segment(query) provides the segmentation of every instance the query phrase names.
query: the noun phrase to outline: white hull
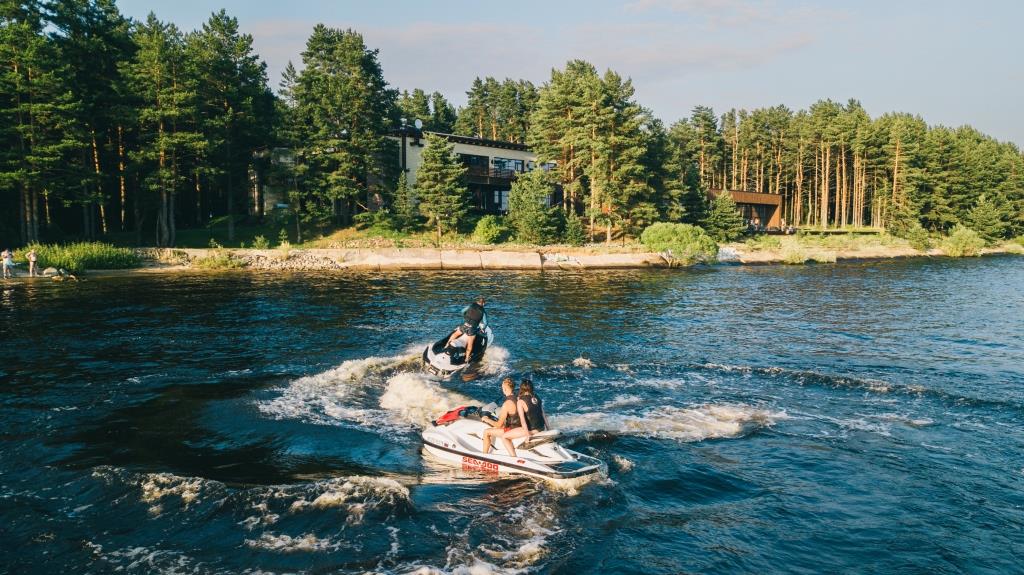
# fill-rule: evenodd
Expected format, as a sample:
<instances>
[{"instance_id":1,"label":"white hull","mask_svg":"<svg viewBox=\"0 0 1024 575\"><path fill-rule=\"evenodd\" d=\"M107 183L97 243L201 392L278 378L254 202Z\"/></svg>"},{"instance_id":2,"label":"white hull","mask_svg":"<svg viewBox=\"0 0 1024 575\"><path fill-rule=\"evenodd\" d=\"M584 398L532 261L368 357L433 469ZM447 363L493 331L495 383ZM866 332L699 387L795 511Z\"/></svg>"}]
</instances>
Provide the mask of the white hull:
<instances>
[{"instance_id":1,"label":"white hull","mask_svg":"<svg viewBox=\"0 0 1024 575\"><path fill-rule=\"evenodd\" d=\"M500 440L494 440L494 446L488 454L483 453L482 432L490 426L480 421L472 419L460 419L448 424L432 426L423 432L424 450L441 461L467 469L492 474L504 473L526 475L552 481L575 479L601 473L606 466L599 460L565 448L554 441L560 434L556 431L548 431L536 434L527 442L526 438L514 439L515 456L508 454Z\"/></svg>"}]
</instances>

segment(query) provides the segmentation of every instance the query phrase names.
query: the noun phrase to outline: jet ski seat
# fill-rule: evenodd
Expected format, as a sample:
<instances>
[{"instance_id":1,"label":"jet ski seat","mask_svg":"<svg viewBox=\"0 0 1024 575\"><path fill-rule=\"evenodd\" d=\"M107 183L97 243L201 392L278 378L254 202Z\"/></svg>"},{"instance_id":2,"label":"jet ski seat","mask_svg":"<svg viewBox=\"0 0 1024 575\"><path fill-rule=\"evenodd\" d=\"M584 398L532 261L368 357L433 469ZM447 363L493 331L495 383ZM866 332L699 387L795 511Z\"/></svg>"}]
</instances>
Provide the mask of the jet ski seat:
<instances>
[{"instance_id":1,"label":"jet ski seat","mask_svg":"<svg viewBox=\"0 0 1024 575\"><path fill-rule=\"evenodd\" d=\"M518 438L513 440L513 446L517 449L531 449L536 446L553 441L561 436L561 432L556 429L551 430L547 430L531 435L533 436Z\"/></svg>"}]
</instances>

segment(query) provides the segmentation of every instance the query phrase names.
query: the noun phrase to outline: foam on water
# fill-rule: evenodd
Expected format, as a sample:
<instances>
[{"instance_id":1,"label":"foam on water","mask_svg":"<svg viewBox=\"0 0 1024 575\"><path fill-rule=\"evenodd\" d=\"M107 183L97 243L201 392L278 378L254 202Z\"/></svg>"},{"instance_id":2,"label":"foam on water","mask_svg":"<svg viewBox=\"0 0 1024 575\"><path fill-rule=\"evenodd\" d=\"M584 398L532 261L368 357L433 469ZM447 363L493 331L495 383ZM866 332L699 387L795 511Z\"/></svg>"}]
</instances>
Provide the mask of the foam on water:
<instances>
[{"instance_id":1,"label":"foam on water","mask_svg":"<svg viewBox=\"0 0 1024 575\"><path fill-rule=\"evenodd\" d=\"M395 375L388 379L386 389L380 399L380 406L393 416L414 426L422 427L428 425L446 410L462 405L476 403L472 399L455 392L446 389L423 374L404 372Z\"/></svg>"},{"instance_id":2,"label":"foam on water","mask_svg":"<svg viewBox=\"0 0 1024 575\"><path fill-rule=\"evenodd\" d=\"M289 513L297 513L308 509L319 510L331 508L345 508L348 512L346 522L351 525L361 523L367 511L382 506L392 506L400 502L409 502L409 490L393 479L381 477L354 476L345 478L338 478L317 482L313 486L304 488L309 495L300 497L291 503ZM316 494L312 501L307 498Z\"/></svg>"},{"instance_id":3,"label":"foam on water","mask_svg":"<svg viewBox=\"0 0 1024 575\"><path fill-rule=\"evenodd\" d=\"M582 357L579 357L573 360L572 365L578 367L582 368L589 369L594 367L594 363L590 359Z\"/></svg>"},{"instance_id":4,"label":"foam on water","mask_svg":"<svg viewBox=\"0 0 1024 575\"><path fill-rule=\"evenodd\" d=\"M251 548L283 553L335 551L343 547L341 542L319 538L312 534L306 534L294 537L284 534L276 535L264 532L258 539L245 539L245 545Z\"/></svg>"},{"instance_id":5,"label":"foam on water","mask_svg":"<svg viewBox=\"0 0 1024 575\"><path fill-rule=\"evenodd\" d=\"M281 395L271 400L258 402L257 406L261 413L276 419L297 419L319 424L332 425L340 423L353 423L360 427L373 426L381 421L383 413L371 406L367 396L370 391L381 384L380 377L415 361L416 355L403 354L392 356L373 356L361 359L347 360L337 367L321 373L297 379L281 390Z\"/></svg>"},{"instance_id":6,"label":"foam on water","mask_svg":"<svg viewBox=\"0 0 1024 575\"><path fill-rule=\"evenodd\" d=\"M636 415L602 412L591 412L550 416L552 427L571 432L593 432L600 431L614 434L666 438L689 442L715 438L738 437L758 428L769 427L777 421L787 417L784 412L771 411L740 404L703 405L694 408L662 407L644 414Z\"/></svg>"}]
</instances>

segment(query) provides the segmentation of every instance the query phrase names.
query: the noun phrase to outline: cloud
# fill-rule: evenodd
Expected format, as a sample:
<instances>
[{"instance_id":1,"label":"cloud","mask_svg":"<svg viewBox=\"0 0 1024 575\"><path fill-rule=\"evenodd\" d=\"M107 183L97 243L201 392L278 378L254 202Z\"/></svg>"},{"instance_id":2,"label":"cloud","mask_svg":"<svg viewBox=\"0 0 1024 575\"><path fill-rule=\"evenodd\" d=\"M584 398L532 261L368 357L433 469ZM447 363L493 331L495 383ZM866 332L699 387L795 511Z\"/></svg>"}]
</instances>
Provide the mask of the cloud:
<instances>
[{"instance_id":1,"label":"cloud","mask_svg":"<svg viewBox=\"0 0 1024 575\"><path fill-rule=\"evenodd\" d=\"M772 0L635 0L624 5L625 12L642 13L656 11L664 11L691 16L715 29L734 28L746 28L770 26L797 27L816 21L846 17L846 13L838 9L818 7L808 4L789 5Z\"/></svg>"}]
</instances>

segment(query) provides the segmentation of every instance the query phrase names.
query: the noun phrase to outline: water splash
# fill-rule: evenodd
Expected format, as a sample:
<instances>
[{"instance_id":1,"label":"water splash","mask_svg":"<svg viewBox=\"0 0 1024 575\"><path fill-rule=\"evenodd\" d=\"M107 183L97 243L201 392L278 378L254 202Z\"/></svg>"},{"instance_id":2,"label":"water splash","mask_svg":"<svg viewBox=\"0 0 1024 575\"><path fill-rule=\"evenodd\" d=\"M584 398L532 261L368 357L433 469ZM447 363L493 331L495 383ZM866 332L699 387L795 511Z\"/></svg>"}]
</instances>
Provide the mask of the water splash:
<instances>
[{"instance_id":1,"label":"water splash","mask_svg":"<svg viewBox=\"0 0 1024 575\"><path fill-rule=\"evenodd\" d=\"M729 438L742 436L755 429L771 426L777 421L788 417L784 412L771 411L740 404L724 404L720 405L708 405L692 408L664 407L639 415L597 412L550 416L552 426L568 432L606 432L614 434L664 438L690 442L714 438Z\"/></svg>"}]
</instances>

